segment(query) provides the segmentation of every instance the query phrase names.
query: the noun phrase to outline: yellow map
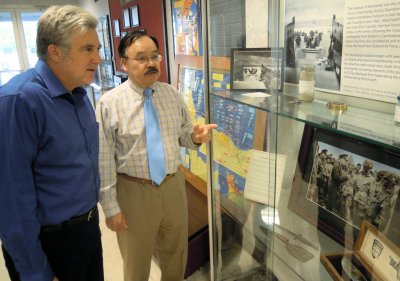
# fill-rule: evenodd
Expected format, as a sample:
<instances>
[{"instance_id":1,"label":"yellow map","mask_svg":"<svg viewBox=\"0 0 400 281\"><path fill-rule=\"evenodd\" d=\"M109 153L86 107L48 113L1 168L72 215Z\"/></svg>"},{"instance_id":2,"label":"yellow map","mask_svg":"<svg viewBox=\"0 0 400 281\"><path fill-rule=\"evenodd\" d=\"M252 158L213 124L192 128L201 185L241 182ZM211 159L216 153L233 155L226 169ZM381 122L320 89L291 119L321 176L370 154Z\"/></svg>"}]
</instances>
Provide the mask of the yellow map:
<instances>
[{"instance_id":1,"label":"yellow map","mask_svg":"<svg viewBox=\"0 0 400 281\"><path fill-rule=\"evenodd\" d=\"M251 150L239 150L227 135L221 132L215 130L213 134L213 159L218 163L226 167L237 174L245 178L247 174L250 159L251 155Z\"/></svg>"}]
</instances>

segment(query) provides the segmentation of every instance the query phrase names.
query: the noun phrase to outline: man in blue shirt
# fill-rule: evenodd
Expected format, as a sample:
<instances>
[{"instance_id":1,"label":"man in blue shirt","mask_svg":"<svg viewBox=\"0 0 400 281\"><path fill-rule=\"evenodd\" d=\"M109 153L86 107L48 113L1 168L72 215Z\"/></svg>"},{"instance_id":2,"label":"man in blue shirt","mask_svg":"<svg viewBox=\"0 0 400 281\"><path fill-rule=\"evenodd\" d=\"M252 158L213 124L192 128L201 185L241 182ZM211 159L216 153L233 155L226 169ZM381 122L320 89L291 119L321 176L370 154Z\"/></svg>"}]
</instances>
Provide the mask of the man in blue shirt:
<instances>
[{"instance_id":1,"label":"man in blue shirt","mask_svg":"<svg viewBox=\"0 0 400 281\"><path fill-rule=\"evenodd\" d=\"M96 281L103 280L103 267L101 237L98 218L97 205L99 194L98 151L98 127L94 112L83 86L91 83L100 60L99 53L100 45L96 31L97 21L95 17L80 8L68 5L50 7L39 19L37 34L37 52L39 59L35 67L15 77L0 89L0 233L6 265L12 280L45 281L59 280L78 281L91 280Z\"/></svg>"}]
</instances>

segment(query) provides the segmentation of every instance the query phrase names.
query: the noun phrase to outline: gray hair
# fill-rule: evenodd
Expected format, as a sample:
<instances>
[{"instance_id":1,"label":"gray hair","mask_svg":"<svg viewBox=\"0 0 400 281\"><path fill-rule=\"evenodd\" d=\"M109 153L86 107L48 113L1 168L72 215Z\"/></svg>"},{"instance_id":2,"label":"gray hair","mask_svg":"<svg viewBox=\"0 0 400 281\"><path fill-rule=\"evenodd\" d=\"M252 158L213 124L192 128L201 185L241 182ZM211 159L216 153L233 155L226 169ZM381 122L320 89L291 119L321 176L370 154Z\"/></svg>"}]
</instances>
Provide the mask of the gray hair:
<instances>
[{"instance_id":1,"label":"gray hair","mask_svg":"<svg viewBox=\"0 0 400 281\"><path fill-rule=\"evenodd\" d=\"M37 56L41 59L45 60L47 57L47 49L49 45L53 44L67 51L70 47L70 41L73 31L84 32L89 30L96 29L98 21L95 16L94 16L80 7L69 5L64 6L53 6L48 8L41 16L38 23L36 43L37 47Z\"/></svg>"}]
</instances>

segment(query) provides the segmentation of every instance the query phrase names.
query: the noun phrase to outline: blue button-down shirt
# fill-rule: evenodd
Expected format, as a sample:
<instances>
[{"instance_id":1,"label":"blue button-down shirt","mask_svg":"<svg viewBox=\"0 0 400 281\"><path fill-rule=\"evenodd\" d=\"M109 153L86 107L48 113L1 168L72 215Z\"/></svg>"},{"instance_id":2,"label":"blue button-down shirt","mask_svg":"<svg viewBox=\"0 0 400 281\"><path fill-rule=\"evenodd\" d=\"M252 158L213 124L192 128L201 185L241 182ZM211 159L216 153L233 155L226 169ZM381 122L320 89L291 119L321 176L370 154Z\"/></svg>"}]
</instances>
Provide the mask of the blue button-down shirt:
<instances>
[{"instance_id":1,"label":"blue button-down shirt","mask_svg":"<svg viewBox=\"0 0 400 281\"><path fill-rule=\"evenodd\" d=\"M99 191L98 158L98 127L93 109L84 89L80 87L69 93L43 60L39 60L35 67L15 77L0 89L0 240L11 255L23 280L51 280L54 275L39 242L40 226L58 224L68 219L85 213L97 204Z\"/></svg>"}]
</instances>

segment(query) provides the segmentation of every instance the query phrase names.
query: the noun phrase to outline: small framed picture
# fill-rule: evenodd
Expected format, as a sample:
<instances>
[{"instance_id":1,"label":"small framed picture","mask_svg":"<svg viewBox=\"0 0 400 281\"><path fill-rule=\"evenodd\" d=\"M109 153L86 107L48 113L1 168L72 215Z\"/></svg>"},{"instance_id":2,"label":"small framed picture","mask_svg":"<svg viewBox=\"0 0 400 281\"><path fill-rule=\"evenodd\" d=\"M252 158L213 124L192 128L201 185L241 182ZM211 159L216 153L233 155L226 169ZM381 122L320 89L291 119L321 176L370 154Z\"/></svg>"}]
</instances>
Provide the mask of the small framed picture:
<instances>
[{"instance_id":1,"label":"small framed picture","mask_svg":"<svg viewBox=\"0 0 400 281\"><path fill-rule=\"evenodd\" d=\"M116 19L114 21L113 19L114 32L114 36L116 37L120 37L121 33L120 35L120 28L119 21L120 20Z\"/></svg>"},{"instance_id":2,"label":"small framed picture","mask_svg":"<svg viewBox=\"0 0 400 281\"><path fill-rule=\"evenodd\" d=\"M130 25L130 18L129 9L126 9L122 11L123 13L124 28L128 28L132 27Z\"/></svg>"},{"instance_id":3,"label":"small framed picture","mask_svg":"<svg viewBox=\"0 0 400 281\"><path fill-rule=\"evenodd\" d=\"M137 5L134 6L130 8L131 21L131 25L132 27L136 27L140 25L139 18L139 9Z\"/></svg>"},{"instance_id":4,"label":"small framed picture","mask_svg":"<svg viewBox=\"0 0 400 281\"><path fill-rule=\"evenodd\" d=\"M231 51L231 84L230 86L231 90L262 90L281 89L281 70L280 63L281 65L282 49L260 48L233 48Z\"/></svg>"}]
</instances>

